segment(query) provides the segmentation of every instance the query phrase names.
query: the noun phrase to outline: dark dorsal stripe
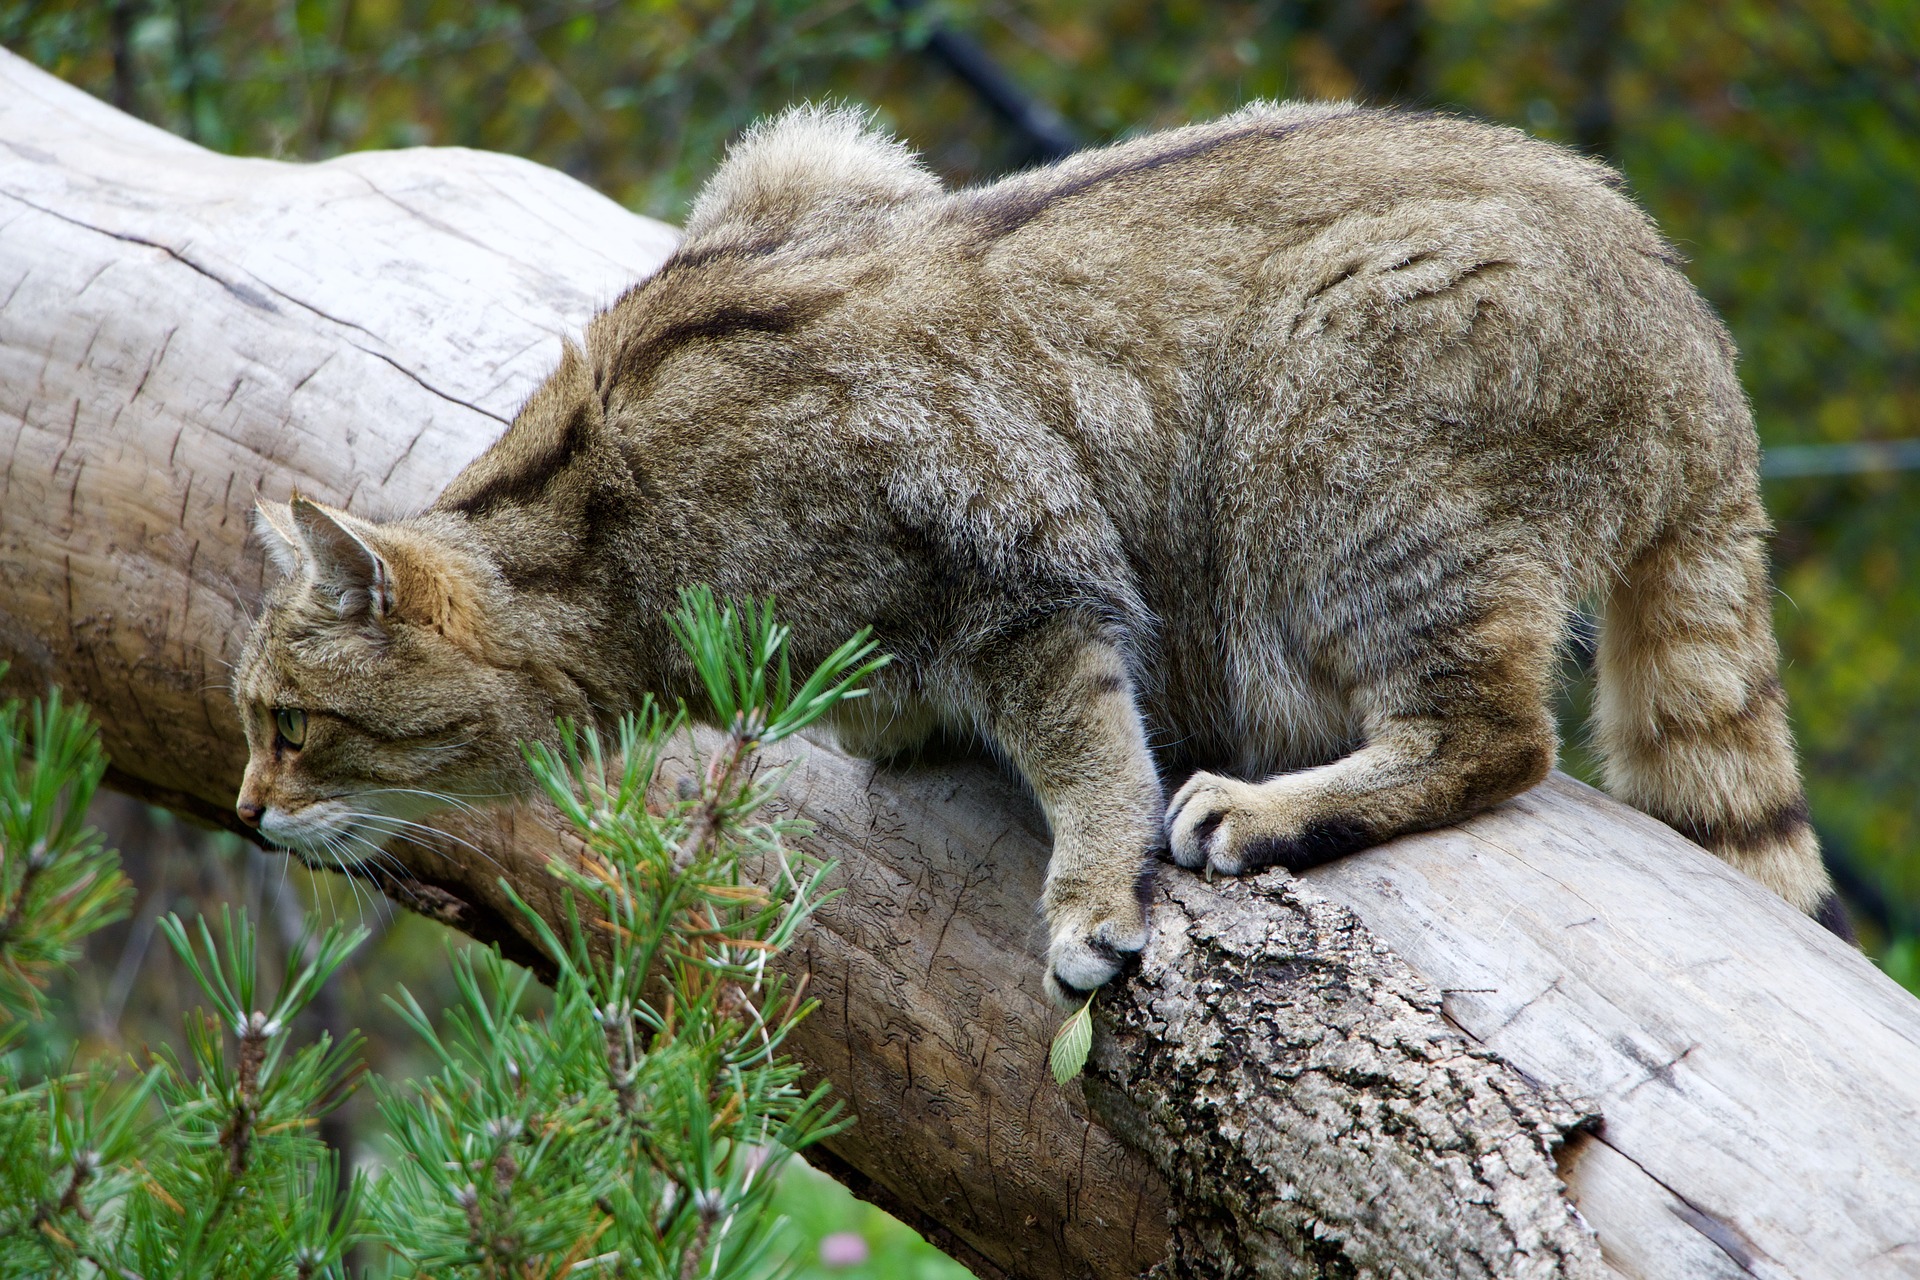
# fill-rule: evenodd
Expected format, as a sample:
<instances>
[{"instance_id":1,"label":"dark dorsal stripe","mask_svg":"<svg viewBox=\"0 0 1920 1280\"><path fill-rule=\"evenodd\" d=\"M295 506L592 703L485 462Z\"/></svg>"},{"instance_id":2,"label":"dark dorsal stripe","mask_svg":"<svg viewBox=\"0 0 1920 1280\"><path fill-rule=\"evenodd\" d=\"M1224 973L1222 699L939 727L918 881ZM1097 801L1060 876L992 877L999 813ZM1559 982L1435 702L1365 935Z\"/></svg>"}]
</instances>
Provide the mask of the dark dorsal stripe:
<instances>
[{"instance_id":1,"label":"dark dorsal stripe","mask_svg":"<svg viewBox=\"0 0 1920 1280\"><path fill-rule=\"evenodd\" d=\"M548 447L514 470L496 472L485 479L471 492L443 502L442 509L477 517L505 505L529 503L541 496L553 480L567 467L586 445L592 432L593 405L582 402L574 405L561 431L548 442Z\"/></svg>"},{"instance_id":2,"label":"dark dorsal stripe","mask_svg":"<svg viewBox=\"0 0 1920 1280\"><path fill-rule=\"evenodd\" d=\"M691 344L748 333L783 335L793 332L829 309L833 298L819 298L798 302L780 302L758 305L728 304L710 312L677 321L635 340L615 352L597 380L601 402L616 388L631 390L644 386L673 353ZM529 503L539 498L587 444L592 434L592 419L603 404L583 403L574 406L562 430L547 447L516 469L489 475L472 492L444 498L440 508L472 516L481 516L504 505ZM629 296L620 305L636 305L639 300Z\"/></svg>"},{"instance_id":3,"label":"dark dorsal stripe","mask_svg":"<svg viewBox=\"0 0 1920 1280\"><path fill-rule=\"evenodd\" d=\"M752 333L781 336L793 333L829 310L836 297L818 297L801 300L786 300L760 304L728 303L713 311L671 322L656 332L641 337L613 353L598 382L603 398L616 389L631 391L645 386L670 356L691 345Z\"/></svg>"},{"instance_id":4,"label":"dark dorsal stripe","mask_svg":"<svg viewBox=\"0 0 1920 1280\"><path fill-rule=\"evenodd\" d=\"M1345 118L1349 113L1281 125L1256 123L1225 133L1193 140L1154 154L1125 160L1046 188L1018 190L987 189L959 206L959 212L978 221L986 241L1011 235L1055 205L1108 183L1203 156L1225 146L1255 138L1277 140L1309 125Z\"/></svg>"},{"instance_id":5,"label":"dark dorsal stripe","mask_svg":"<svg viewBox=\"0 0 1920 1280\"><path fill-rule=\"evenodd\" d=\"M672 271L696 269L717 261L747 259L766 256L790 242L783 238L768 237L744 242L728 242L680 248L662 264L658 275L663 276Z\"/></svg>"}]
</instances>

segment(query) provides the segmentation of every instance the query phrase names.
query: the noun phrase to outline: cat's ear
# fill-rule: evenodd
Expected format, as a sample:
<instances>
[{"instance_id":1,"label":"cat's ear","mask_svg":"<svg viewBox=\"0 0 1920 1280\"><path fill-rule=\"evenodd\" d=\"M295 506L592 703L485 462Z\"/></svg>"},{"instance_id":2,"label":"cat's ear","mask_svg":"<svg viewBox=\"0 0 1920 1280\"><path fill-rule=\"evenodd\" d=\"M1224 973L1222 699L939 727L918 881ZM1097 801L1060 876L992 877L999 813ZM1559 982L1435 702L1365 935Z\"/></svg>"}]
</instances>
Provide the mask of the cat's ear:
<instances>
[{"instance_id":1,"label":"cat's ear","mask_svg":"<svg viewBox=\"0 0 1920 1280\"><path fill-rule=\"evenodd\" d=\"M262 544L271 563L284 575L295 575L301 570L302 552L289 505L282 503L258 502L255 508L252 523L253 530Z\"/></svg>"},{"instance_id":2,"label":"cat's ear","mask_svg":"<svg viewBox=\"0 0 1920 1280\"><path fill-rule=\"evenodd\" d=\"M296 495L289 505L292 526L304 555L304 562L315 589L334 602L343 621L371 618L375 622L384 620L393 610L395 599L392 570L370 540L366 523Z\"/></svg>"}]
</instances>

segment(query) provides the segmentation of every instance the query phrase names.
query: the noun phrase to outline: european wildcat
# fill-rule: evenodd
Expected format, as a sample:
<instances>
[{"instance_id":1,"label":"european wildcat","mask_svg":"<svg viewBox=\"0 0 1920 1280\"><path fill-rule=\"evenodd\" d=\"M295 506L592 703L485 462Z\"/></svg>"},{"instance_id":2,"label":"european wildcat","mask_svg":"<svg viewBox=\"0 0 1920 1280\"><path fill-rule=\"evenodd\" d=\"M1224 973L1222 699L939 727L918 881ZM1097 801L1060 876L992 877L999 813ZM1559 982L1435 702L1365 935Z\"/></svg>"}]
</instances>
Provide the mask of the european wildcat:
<instances>
[{"instance_id":1,"label":"european wildcat","mask_svg":"<svg viewBox=\"0 0 1920 1280\"><path fill-rule=\"evenodd\" d=\"M1098 987L1147 939L1141 894L1155 849L1225 872L1308 864L1478 811L1541 780L1556 755L1548 689L1576 601L1604 599L1597 721L1614 793L1687 832L1809 913L1831 899L1802 796L1776 670L1752 427L1727 335L1610 170L1504 128L1344 106L1256 105L1215 123L1149 136L971 191L946 192L906 150L845 113L801 108L746 135L699 198L677 254L591 324L504 435L421 516L378 525L305 501L262 507L260 529L288 573L246 646L237 689L253 753L238 808L276 842L349 860L389 831L353 812L420 818L426 790L478 796L524 785L516 740L549 735L555 714L605 720L649 690L692 698L692 677L661 620L677 585L705 581L726 597L774 594L807 659L869 622L896 661L838 728L856 750L885 755L943 724L983 735L1030 781L1055 833L1045 896L1052 990ZM1160 779L1185 780L1169 809Z\"/></svg>"}]
</instances>

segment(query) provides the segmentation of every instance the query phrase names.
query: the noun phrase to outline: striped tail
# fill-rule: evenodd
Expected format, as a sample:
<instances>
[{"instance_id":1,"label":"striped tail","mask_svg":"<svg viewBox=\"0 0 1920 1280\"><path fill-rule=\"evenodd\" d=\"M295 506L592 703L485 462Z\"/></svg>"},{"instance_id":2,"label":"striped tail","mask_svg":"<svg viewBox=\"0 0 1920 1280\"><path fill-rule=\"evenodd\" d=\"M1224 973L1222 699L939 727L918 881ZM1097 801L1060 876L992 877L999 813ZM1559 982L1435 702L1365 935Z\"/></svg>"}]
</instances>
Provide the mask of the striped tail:
<instances>
[{"instance_id":1,"label":"striped tail","mask_svg":"<svg viewBox=\"0 0 1920 1280\"><path fill-rule=\"evenodd\" d=\"M1700 514L1655 543L1634 562L1608 598L1597 660L1596 732L1609 792L1682 832L1845 938L1853 936L1823 864L1803 792L1780 682L1763 539L1769 526L1752 488L1725 507Z\"/></svg>"}]
</instances>

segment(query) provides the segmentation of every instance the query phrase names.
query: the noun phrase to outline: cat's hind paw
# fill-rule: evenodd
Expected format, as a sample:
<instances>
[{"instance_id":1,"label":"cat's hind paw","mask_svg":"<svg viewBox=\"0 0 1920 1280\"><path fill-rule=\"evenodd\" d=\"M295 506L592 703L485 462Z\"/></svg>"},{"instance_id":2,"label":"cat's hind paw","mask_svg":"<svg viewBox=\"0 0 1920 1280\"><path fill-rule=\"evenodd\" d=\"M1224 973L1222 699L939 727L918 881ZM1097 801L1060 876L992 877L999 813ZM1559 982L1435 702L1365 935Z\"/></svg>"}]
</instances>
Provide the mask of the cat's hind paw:
<instances>
[{"instance_id":1,"label":"cat's hind paw","mask_svg":"<svg viewBox=\"0 0 1920 1280\"><path fill-rule=\"evenodd\" d=\"M1324 813L1325 800L1291 774L1257 784L1203 772L1195 774L1176 794L1167 811L1167 835L1172 858L1182 867L1233 876L1246 875L1276 865L1299 871L1365 847L1377 840L1365 824L1347 815Z\"/></svg>"},{"instance_id":2,"label":"cat's hind paw","mask_svg":"<svg viewBox=\"0 0 1920 1280\"><path fill-rule=\"evenodd\" d=\"M1255 868L1249 865L1247 831L1256 801L1256 785L1216 774L1201 772L1194 774L1169 803L1166 820L1168 844L1173 860L1182 867L1237 876Z\"/></svg>"}]
</instances>

